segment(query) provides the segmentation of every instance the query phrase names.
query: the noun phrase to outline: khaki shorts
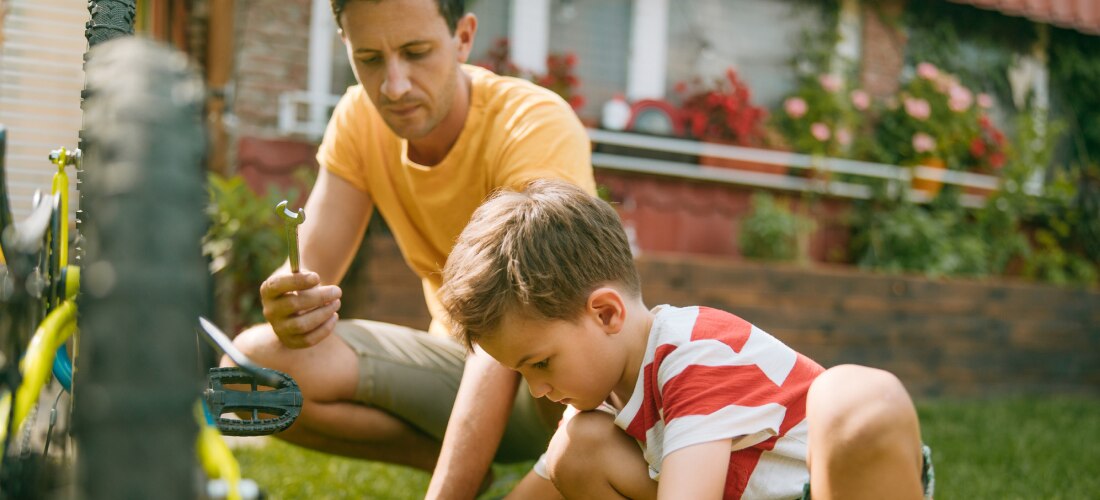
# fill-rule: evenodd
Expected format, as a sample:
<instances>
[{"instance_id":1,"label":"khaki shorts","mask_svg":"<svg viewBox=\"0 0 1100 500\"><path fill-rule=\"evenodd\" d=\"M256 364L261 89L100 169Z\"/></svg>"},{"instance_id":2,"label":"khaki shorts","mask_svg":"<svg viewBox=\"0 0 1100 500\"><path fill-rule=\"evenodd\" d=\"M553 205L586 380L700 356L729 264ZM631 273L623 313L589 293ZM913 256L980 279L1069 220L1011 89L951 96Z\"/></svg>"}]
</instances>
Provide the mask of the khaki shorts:
<instances>
[{"instance_id":1,"label":"khaki shorts","mask_svg":"<svg viewBox=\"0 0 1100 500\"><path fill-rule=\"evenodd\" d=\"M442 440L457 393L465 362L465 349L457 342L432 336L422 331L386 323L362 320L340 320L334 330L359 356L359 377L355 400L391 413L438 440ZM536 459L545 451L556 425L556 420L540 417L538 405L525 384L521 381L503 439L495 457L495 461L505 463Z\"/></svg>"}]
</instances>

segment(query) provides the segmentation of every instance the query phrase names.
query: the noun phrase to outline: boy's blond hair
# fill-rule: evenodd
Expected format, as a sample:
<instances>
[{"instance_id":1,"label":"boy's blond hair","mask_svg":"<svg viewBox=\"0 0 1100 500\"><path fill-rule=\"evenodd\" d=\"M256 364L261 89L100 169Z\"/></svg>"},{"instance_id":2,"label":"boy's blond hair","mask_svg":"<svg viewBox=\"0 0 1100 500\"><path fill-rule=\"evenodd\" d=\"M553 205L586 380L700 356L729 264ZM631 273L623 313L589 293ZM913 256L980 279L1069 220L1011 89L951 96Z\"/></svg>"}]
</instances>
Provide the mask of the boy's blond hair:
<instances>
[{"instance_id":1,"label":"boy's blond hair","mask_svg":"<svg viewBox=\"0 0 1100 500\"><path fill-rule=\"evenodd\" d=\"M523 192L499 191L477 209L452 250L444 269L440 297L452 323L452 333L469 348L481 337L496 331L505 313L518 312L532 318L574 320L583 310L589 294L601 285L616 284L635 297L640 295L639 280L627 239L616 211L607 203L566 182L549 179L532 181Z\"/></svg>"}]
</instances>

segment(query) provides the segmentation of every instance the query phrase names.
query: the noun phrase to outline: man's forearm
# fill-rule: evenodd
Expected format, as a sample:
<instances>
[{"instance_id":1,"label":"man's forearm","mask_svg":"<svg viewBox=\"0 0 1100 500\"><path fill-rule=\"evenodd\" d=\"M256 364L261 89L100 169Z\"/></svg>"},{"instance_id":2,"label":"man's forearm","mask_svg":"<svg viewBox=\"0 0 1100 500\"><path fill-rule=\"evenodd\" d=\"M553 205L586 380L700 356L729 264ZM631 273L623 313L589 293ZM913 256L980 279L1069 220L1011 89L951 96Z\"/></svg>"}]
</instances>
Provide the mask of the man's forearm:
<instances>
[{"instance_id":1,"label":"man's forearm","mask_svg":"<svg viewBox=\"0 0 1100 500\"><path fill-rule=\"evenodd\" d=\"M519 379L516 373L502 366L482 351L478 350L468 360L445 434L439 459L432 478L426 498L431 499L470 499L475 498L500 443L512 408Z\"/></svg>"}]
</instances>

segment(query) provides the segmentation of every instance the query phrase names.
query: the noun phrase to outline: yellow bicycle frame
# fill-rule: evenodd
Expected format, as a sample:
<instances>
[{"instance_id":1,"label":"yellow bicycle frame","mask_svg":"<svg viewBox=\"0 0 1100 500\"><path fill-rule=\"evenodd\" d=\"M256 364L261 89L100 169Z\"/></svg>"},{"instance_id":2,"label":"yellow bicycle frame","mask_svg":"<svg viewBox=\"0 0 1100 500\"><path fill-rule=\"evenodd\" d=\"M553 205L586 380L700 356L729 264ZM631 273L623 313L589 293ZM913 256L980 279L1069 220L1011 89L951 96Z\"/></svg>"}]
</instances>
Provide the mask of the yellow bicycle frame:
<instances>
[{"instance_id":1,"label":"yellow bicycle frame","mask_svg":"<svg viewBox=\"0 0 1100 500\"><path fill-rule=\"evenodd\" d=\"M206 421L201 401L195 405L195 415L200 427L196 448L197 454L205 472L210 478L219 478L225 480L228 486L227 500L241 500L240 487L241 476L239 464L216 426L210 424Z\"/></svg>"},{"instance_id":2,"label":"yellow bicycle frame","mask_svg":"<svg viewBox=\"0 0 1100 500\"><path fill-rule=\"evenodd\" d=\"M36 330L19 365L23 380L15 393L14 430L19 430L36 402L43 387L48 380L57 350L72 336L76 329L76 308L74 299L79 289L79 268L72 266L68 271L65 286L65 300L45 317ZM59 261L64 268L68 261L68 177L65 169L75 158L64 147L51 154L51 161L58 167L52 179L51 193L59 196L59 214L67 220L60 225L60 234L52 236L59 239ZM7 419L12 402L12 393L5 393L0 398L0 410L4 410L0 418L0 440L4 440L9 427ZM0 263L3 263L3 254L0 248Z\"/></svg>"},{"instance_id":3,"label":"yellow bicycle frame","mask_svg":"<svg viewBox=\"0 0 1100 500\"><path fill-rule=\"evenodd\" d=\"M70 338L77 329L75 297L79 289L80 269L76 266L68 266L68 223L61 223L60 234L53 236L59 239L59 261L62 267L67 267L64 301L46 316L35 332L24 356L19 365L24 379L15 394L14 429L19 430L36 402L43 387L49 379L51 369L58 348ZM206 422L200 401L195 407L200 426L196 444L196 453L208 477L224 479L228 486L227 500L241 500L240 487L241 477L239 464L216 427ZM52 179L52 193L60 196L60 213L68 220L68 177L64 169L71 161L69 152L62 147L51 160L58 168ZM0 440L5 439L8 428L7 418L12 400L11 393L5 393L0 398ZM0 264L5 262L0 248Z\"/></svg>"}]
</instances>

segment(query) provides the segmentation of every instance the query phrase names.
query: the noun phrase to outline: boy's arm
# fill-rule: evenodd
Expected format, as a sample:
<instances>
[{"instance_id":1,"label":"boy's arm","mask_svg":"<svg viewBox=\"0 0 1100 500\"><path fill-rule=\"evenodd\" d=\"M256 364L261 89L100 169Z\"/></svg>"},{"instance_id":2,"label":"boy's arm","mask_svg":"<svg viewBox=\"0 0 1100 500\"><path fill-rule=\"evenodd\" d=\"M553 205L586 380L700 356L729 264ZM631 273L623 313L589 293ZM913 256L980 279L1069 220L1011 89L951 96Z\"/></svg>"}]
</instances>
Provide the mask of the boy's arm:
<instances>
[{"instance_id":1,"label":"boy's arm","mask_svg":"<svg viewBox=\"0 0 1100 500\"><path fill-rule=\"evenodd\" d=\"M730 460L732 439L721 439L690 446L674 451L663 459L661 473L658 484L658 499L682 498L703 499L722 499Z\"/></svg>"},{"instance_id":2,"label":"boy's arm","mask_svg":"<svg viewBox=\"0 0 1100 500\"><path fill-rule=\"evenodd\" d=\"M449 498L460 499L475 498L490 466L504 432L511 410L519 381L519 374L503 366L483 351L476 349L468 359L444 437L440 454L426 497L431 500Z\"/></svg>"}]
</instances>

